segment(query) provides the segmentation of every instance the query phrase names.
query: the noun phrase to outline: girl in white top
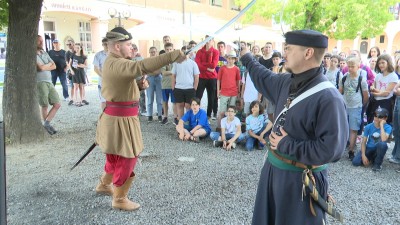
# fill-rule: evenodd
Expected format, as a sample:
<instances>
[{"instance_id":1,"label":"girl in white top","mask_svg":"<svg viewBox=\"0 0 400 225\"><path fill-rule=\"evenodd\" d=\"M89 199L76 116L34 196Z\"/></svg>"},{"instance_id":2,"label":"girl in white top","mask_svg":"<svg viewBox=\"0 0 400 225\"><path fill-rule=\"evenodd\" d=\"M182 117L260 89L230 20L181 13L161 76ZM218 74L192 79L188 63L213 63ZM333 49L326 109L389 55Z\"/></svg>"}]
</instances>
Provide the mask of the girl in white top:
<instances>
[{"instance_id":1,"label":"girl in white top","mask_svg":"<svg viewBox=\"0 0 400 225\"><path fill-rule=\"evenodd\" d=\"M393 111L391 102L391 98L393 95L393 90L398 81L398 77L394 71L394 68L391 56L387 54L383 54L378 57L377 62L376 70L378 74L375 78L373 85L370 88L371 96L372 94L377 101L373 104L373 108L371 110L375 111L378 106L382 108L386 108L389 112L389 116L387 120L388 123L391 123L392 119L392 111Z\"/></svg>"}]
</instances>

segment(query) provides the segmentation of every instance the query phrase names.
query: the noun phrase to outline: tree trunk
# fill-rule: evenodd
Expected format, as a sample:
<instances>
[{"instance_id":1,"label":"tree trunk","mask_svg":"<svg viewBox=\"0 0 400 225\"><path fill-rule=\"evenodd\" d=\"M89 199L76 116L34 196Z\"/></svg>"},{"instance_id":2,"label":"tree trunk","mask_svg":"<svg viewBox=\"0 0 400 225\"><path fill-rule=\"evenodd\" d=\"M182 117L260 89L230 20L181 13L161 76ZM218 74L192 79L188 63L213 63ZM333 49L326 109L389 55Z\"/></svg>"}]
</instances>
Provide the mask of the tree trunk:
<instances>
[{"instance_id":1,"label":"tree trunk","mask_svg":"<svg viewBox=\"0 0 400 225\"><path fill-rule=\"evenodd\" d=\"M3 94L3 114L6 136L7 141L16 144L43 140L45 131L42 125L37 97L36 84L36 54L38 27L42 4L42 0L8 0L9 6L9 18L7 44L7 53Z\"/></svg>"}]
</instances>

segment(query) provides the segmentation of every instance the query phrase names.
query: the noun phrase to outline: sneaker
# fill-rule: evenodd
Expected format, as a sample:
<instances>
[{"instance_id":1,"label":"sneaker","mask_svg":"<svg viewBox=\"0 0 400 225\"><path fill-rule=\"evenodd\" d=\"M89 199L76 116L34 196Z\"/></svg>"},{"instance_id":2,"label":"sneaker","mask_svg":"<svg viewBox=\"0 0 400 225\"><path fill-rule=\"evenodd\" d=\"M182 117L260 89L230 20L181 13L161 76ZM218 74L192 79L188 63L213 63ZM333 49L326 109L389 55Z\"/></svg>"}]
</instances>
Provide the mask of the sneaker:
<instances>
[{"instance_id":1,"label":"sneaker","mask_svg":"<svg viewBox=\"0 0 400 225\"><path fill-rule=\"evenodd\" d=\"M158 116L158 122L160 122L160 124L163 120L162 116Z\"/></svg>"},{"instance_id":2,"label":"sneaker","mask_svg":"<svg viewBox=\"0 0 400 225\"><path fill-rule=\"evenodd\" d=\"M153 117L151 116L148 117L148 122L152 122L153 121Z\"/></svg>"},{"instance_id":3,"label":"sneaker","mask_svg":"<svg viewBox=\"0 0 400 225\"><path fill-rule=\"evenodd\" d=\"M147 116L147 112L145 111L140 113L142 117L143 116Z\"/></svg>"},{"instance_id":4,"label":"sneaker","mask_svg":"<svg viewBox=\"0 0 400 225\"><path fill-rule=\"evenodd\" d=\"M50 125L49 126L51 131L52 129L53 134L57 133L57 131L53 128L55 127L53 127Z\"/></svg>"},{"instance_id":5,"label":"sneaker","mask_svg":"<svg viewBox=\"0 0 400 225\"><path fill-rule=\"evenodd\" d=\"M211 120L216 120L217 118L216 114L214 114L213 116L212 114Z\"/></svg>"},{"instance_id":6,"label":"sneaker","mask_svg":"<svg viewBox=\"0 0 400 225\"><path fill-rule=\"evenodd\" d=\"M236 143L235 142L231 144L233 145L231 146L233 150L234 149L236 148Z\"/></svg>"},{"instance_id":7,"label":"sneaker","mask_svg":"<svg viewBox=\"0 0 400 225\"><path fill-rule=\"evenodd\" d=\"M87 100L82 100L82 103L86 105L89 105L89 102L85 101Z\"/></svg>"},{"instance_id":8,"label":"sneaker","mask_svg":"<svg viewBox=\"0 0 400 225\"><path fill-rule=\"evenodd\" d=\"M55 134L56 132L52 126L50 125L43 125L43 126L47 132L51 135Z\"/></svg>"},{"instance_id":9,"label":"sneaker","mask_svg":"<svg viewBox=\"0 0 400 225\"><path fill-rule=\"evenodd\" d=\"M213 146L216 147L222 147L223 146L223 142L221 141L214 140L213 142Z\"/></svg>"},{"instance_id":10,"label":"sneaker","mask_svg":"<svg viewBox=\"0 0 400 225\"><path fill-rule=\"evenodd\" d=\"M174 122L172 122L176 125L178 125L179 121L177 118L174 118Z\"/></svg>"},{"instance_id":11,"label":"sneaker","mask_svg":"<svg viewBox=\"0 0 400 225\"><path fill-rule=\"evenodd\" d=\"M64 97L64 101L69 102L70 101L69 97L65 98Z\"/></svg>"},{"instance_id":12,"label":"sneaker","mask_svg":"<svg viewBox=\"0 0 400 225\"><path fill-rule=\"evenodd\" d=\"M351 162L353 160L355 156L353 151L349 151L348 154L348 158Z\"/></svg>"},{"instance_id":13,"label":"sneaker","mask_svg":"<svg viewBox=\"0 0 400 225\"><path fill-rule=\"evenodd\" d=\"M387 161L391 162L389 163L400 164L400 160L392 157Z\"/></svg>"},{"instance_id":14,"label":"sneaker","mask_svg":"<svg viewBox=\"0 0 400 225\"><path fill-rule=\"evenodd\" d=\"M70 100L68 104L68 105L72 105L74 103L73 100Z\"/></svg>"},{"instance_id":15,"label":"sneaker","mask_svg":"<svg viewBox=\"0 0 400 225\"><path fill-rule=\"evenodd\" d=\"M163 119L161 123L164 125L168 123L168 118L167 117L163 118Z\"/></svg>"},{"instance_id":16,"label":"sneaker","mask_svg":"<svg viewBox=\"0 0 400 225\"><path fill-rule=\"evenodd\" d=\"M374 165L372 168L372 170L378 172L382 170L382 166L381 165L377 166L379 165Z\"/></svg>"}]
</instances>

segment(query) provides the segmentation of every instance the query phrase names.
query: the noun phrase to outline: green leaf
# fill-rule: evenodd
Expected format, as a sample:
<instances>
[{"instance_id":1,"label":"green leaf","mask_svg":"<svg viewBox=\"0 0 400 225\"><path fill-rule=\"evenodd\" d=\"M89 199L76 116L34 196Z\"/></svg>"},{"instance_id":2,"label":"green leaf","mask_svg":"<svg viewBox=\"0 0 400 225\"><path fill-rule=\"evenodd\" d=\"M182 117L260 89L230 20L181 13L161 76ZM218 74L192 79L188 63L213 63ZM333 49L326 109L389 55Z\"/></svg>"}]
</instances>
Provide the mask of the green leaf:
<instances>
[{"instance_id":1,"label":"green leaf","mask_svg":"<svg viewBox=\"0 0 400 225\"><path fill-rule=\"evenodd\" d=\"M276 22L281 22L290 25L292 30L303 29L311 29L319 31L326 34L330 37L337 39L355 39L359 33L363 37L373 37L381 34L384 30L388 21L394 20L394 16L389 11L389 7L394 6L397 0L345 0L287 0L259 0L249 11L246 15L244 22L251 22L254 18L259 17L269 20L276 17ZM243 6L247 4L250 0L236 0L235 4ZM279 21L280 15L283 11L283 21Z\"/></svg>"}]
</instances>

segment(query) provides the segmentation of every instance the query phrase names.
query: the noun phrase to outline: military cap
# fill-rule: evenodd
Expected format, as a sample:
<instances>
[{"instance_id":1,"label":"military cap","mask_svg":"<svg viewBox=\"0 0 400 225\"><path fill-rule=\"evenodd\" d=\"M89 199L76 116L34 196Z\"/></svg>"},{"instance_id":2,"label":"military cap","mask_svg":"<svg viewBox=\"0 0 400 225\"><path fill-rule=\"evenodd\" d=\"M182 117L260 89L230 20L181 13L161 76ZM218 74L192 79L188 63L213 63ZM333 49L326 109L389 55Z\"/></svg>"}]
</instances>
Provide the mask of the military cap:
<instances>
[{"instance_id":1,"label":"military cap","mask_svg":"<svg viewBox=\"0 0 400 225\"><path fill-rule=\"evenodd\" d=\"M124 28L120 27L116 27L109 32L107 32L106 37L109 41L127 41L132 39L132 35L127 31Z\"/></svg>"},{"instance_id":2,"label":"military cap","mask_svg":"<svg viewBox=\"0 0 400 225\"><path fill-rule=\"evenodd\" d=\"M292 31L285 33L286 43L287 44L297 45L301 46L310 47L323 48L327 48L328 46L328 37L319 32L312 30L294 30L296 31Z\"/></svg>"}]
</instances>

